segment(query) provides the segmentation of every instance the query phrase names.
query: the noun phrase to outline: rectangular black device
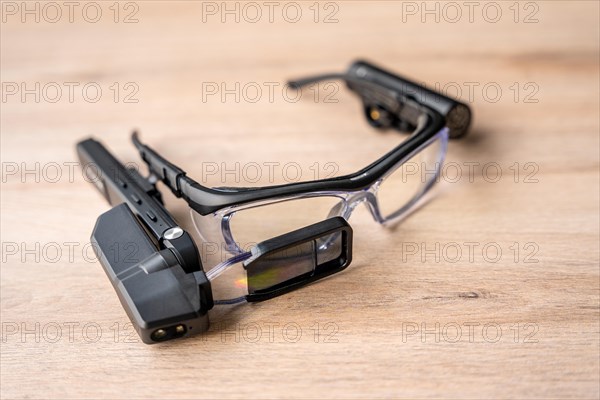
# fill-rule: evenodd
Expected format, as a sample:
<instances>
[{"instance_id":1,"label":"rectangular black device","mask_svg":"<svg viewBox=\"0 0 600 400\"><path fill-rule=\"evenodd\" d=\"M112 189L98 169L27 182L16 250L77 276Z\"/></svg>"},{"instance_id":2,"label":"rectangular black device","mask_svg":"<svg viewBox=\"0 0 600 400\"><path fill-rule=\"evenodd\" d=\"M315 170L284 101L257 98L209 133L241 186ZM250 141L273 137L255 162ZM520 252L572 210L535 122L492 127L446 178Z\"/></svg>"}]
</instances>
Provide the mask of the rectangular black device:
<instances>
[{"instance_id":1,"label":"rectangular black device","mask_svg":"<svg viewBox=\"0 0 600 400\"><path fill-rule=\"evenodd\" d=\"M347 76L357 79L354 83L350 82L348 86L360 95L366 103L385 103L390 100L365 86L357 87L356 82L371 83L376 84L381 87L389 89L405 98L412 98L420 104L436 111L445 118L445 123L449 130L449 138L459 138L466 134L471 123L471 112L468 105L441 93L427 88L423 85L385 70L367 61L360 60L353 63L347 72ZM416 127L412 125L400 130L412 130ZM408 117L409 126L412 121Z\"/></svg>"},{"instance_id":2,"label":"rectangular black device","mask_svg":"<svg viewBox=\"0 0 600 400\"><path fill-rule=\"evenodd\" d=\"M77 144L77 151L88 180L93 181L103 195L114 207L98 217L91 239L94 250L113 286L134 327L144 342L150 344L206 331L209 325L208 312L213 306L211 286L203 270L197 249L190 235L179 227L163 205L159 193L151 182L132 169L127 169L98 142L90 138Z\"/></svg>"},{"instance_id":3,"label":"rectangular black device","mask_svg":"<svg viewBox=\"0 0 600 400\"><path fill-rule=\"evenodd\" d=\"M352 262L352 246L353 230L343 217L334 217L259 243L251 249L251 257L243 262L247 275L248 289L247 302L263 301L292 291L345 269Z\"/></svg>"}]
</instances>

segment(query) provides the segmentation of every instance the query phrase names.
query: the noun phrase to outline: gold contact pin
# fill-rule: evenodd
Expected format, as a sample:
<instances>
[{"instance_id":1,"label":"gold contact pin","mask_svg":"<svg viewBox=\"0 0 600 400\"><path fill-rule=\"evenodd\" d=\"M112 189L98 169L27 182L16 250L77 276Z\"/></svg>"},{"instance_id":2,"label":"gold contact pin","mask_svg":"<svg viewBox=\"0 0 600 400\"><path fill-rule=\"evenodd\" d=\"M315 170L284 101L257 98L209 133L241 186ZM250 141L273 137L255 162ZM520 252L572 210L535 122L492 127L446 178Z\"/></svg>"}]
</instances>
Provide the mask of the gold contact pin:
<instances>
[{"instance_id":1,"label":"gold contact pin","mask_svg":"<svg viewBox=\"0 0 600 400\"><path fill-rule=\"evenodd\" d=\"M165 337L167 333L164 329L157 329L152 335L154 340L159 340Z\"/></svg>"},{"instance_id":2,"label":"gold contact pin","mask_svg":"<svg viewBox=\"0 0 600 400\"><path fill-rule=\"evenodd\" d=\"M370 110L370 117L374 120L378 120L380 117L381 116L379 111L378 110L373 108L373 109Z\"/></svg>"}]
</instances>

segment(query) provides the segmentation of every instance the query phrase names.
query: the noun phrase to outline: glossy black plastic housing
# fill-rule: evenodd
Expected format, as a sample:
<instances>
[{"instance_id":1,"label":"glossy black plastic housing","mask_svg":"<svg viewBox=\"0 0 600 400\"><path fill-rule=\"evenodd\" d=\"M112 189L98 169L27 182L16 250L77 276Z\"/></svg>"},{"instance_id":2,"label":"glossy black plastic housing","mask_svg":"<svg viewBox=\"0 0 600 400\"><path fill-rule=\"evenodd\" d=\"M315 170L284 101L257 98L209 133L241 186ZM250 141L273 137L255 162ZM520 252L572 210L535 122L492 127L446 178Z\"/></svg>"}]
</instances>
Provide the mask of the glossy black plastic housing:
<instances>
[{"instance_id":1,"label":"glossy black plastic housing","mask_svg":"<svg viewBox=\"0 0 600 400\"><path fill-rule=\"evenodd\" d=\"M205 275L197 249L190 235L178 226L174 219L162 204L160 194L152 183L133 170L126 169L103 145L91 138L78 143L77 150L84 172L113 207L98 218L91 237L94 250L113 286L134 327L144 342L149 344L202 332L208 329L208 312L214 305L210 283Z\"/></svg>"},{"instance_id":2,"label":"glossy black plastic housing","mask_svg":"<svg viewBox=\"0 0 600 400\"><path fill-rule=\"evenodd\" d=\"M94 228L91 240L97 256L118 295L120 301L135 329L144 343L150 344L203 332L209 327L208 311L213 305L211 286L203 271L186 273L169 248L159 251L128 206L123 203L100 215Z\"/></svg>"},{"instance_id":3,"label":"glossy black plastic housing","mask_svg":"<svg viewBox=\"0 0 600 400\"><path fill-rule=\"evenodd\" d=\"M361 87L360 82L367 82L374 85L387 88L394 92L399 93L404 97L414 99L420 104L433 110L440 114L445 120L446 125L449 129L449 135L451 139L463 137L467 132L471 122L471 111L467 105L443 94L429 89L424 86L405 78L382 69L365 61L353 62L346 75L355 79L348 80L348 86L363 98L364 105L378 105L377 97L373 99L363 95L366 91L374 94L378 91L367 91Z\"/></svg>"},{"instance_id":4,"label":"glossy black plastic housing","mask_svg":"<svg viewBox=\"0 0 600 400\"><path fill-rule=\"evenodd\" d=\"M183 230L180 236L176 237L163 235L171 228L180 228L163 205L160 194L154 185L144 178L134 169L127 169L99 142L93 139L88 139L77 143L77 151L83 170L89 181L93 182L101 193L112 206L125 202L147 229L163 248L171 248L185 270L191 272L203 270L197 249L191 236Z\"/></svg>"},{"instance_id":5,"label":"glossy black plastic housing","mask_svg":"<svg viewBox=\"0 0 600 400\"><path fill-rule=\"evenodd\" d=\"M264 301L289 292L343 270L352 262L352 246L353 230L343 217L334 217L262 242L251 249L252 256L243 264L248 276L249 294L245 297L248 302ZM262 261L275 254L280 254L289 251L292 257L295 249L308 243L310 243L311 251L309 255L312 259L314 270L292 278L273 286L259 290L253 290L251 286L254 274ZM340 241L339 248L339 255L320 263L318 240L324 238L330 242L328 246L333 246L332 242ZM277 269L289 268L285 261L296 258L285 257Z\"/></svg>"},{"instance_id":6,"label":"glossy black plastic housing","mask_svg":"<svg viewBox=\"0 0 600 400\"><path fill-rule=\"evenodd\" d=\"M226 207L273 198L294 196L323 191L357 191L370 187L400 162L433 137L448 124L455 138L461 136L467 131L470 120L470 112L467 106L441 94L430 91L417 84L392 74L365 62L361 61L353 64L347 74L325 75L293 82L291 86L300 87L310 82L314 82L329 78L345 80L350 88L361 97L365 110L377 109L379 115L389 115L388 124L384 125L374 120L369 121L378 128L394 128L399 130L414 129L413 133L405 141L382 157L356 173L334 178L272 186L251 188L208 188L188 177L184 171L169 162L148 146L142 143L135 132L132 137L133 142L151 171L168 186L177 197L181 197L199 214L206 215ZM367 112L367 117L374 114Z\"/></svg>"}]
</instances>

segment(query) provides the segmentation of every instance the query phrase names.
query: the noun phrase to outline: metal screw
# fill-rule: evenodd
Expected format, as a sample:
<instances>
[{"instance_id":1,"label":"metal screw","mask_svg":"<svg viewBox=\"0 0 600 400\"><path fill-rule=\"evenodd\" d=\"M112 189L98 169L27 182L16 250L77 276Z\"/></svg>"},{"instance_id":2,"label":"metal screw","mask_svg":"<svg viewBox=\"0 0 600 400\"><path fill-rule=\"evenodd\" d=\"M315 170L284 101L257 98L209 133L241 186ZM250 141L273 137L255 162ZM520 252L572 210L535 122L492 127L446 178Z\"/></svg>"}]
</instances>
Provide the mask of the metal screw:
<instances>
[{"instance_id":1,"label":"metal screw","mask_svg":"<svg viewBox=\"0 0 600 400\"><path fill-rule=\"evenodd\" d=\"M176 226L176 227L171 228L164 232L163 237L164 239L171 240L176 239L182 236L184 232L180 227Z\"/></svg>"}]
</instances>

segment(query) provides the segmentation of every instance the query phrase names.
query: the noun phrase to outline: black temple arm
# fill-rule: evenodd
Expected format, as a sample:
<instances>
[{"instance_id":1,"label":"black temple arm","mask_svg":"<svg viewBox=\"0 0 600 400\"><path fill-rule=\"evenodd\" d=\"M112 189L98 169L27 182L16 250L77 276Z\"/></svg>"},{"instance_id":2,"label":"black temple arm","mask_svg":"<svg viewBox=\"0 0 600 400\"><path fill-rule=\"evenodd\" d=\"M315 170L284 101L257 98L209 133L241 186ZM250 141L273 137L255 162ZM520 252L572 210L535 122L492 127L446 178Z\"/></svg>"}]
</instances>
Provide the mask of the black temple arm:
<instances>
[{"instance_id":1,"label":"black temple arm","mask_svg":"<svg viewBox=\"0 0 600 400\"><path fill-rule=\"evenodd\" d=\"M138 150L142 158L147 164L151 174L155 175L166 185L168 186L177 197L181 197L181 189L179 180L187 174L181 169L168 161L157 153L152 149L140 141L137 132L133 132L132 137L132 142Z\"/></svg>"}]
</instances>

